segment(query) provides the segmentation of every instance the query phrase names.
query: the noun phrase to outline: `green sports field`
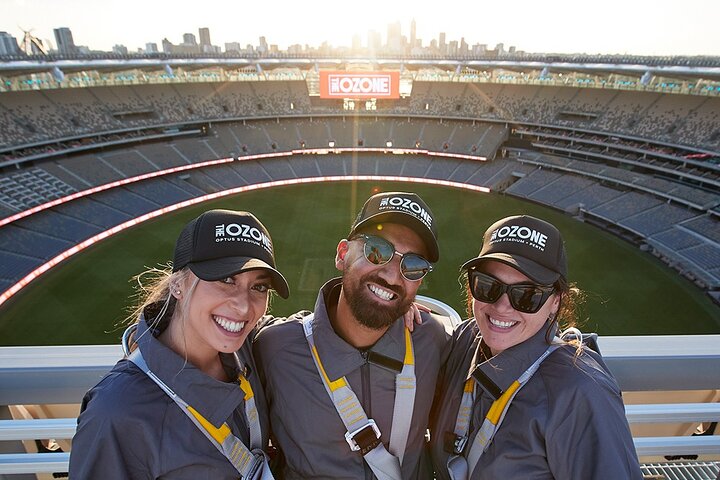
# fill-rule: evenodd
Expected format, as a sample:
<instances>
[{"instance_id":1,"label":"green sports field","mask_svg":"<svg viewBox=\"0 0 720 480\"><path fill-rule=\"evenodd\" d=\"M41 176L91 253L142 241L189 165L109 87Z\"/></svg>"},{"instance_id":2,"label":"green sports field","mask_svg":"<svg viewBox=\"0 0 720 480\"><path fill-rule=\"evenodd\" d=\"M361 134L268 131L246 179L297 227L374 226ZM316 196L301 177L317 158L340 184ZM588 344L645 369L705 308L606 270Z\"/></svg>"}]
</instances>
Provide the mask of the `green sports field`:
<instances>
[{"instance_id":1,"label":"green sports field","mask_svg":"<svg viewBox=\"0 0 720 480\"><path fill-rule=\"evenodd\" d=\"M133 290L129 279L149 267L171 260L175 238L184 224L208 208L226 208L248 210L256 214L270 230L276 249L279 269L284 273L291 287L291 299L274 298L272 314L284 315L313 306L318 289L324 281L335 275L334 258L336 242L345 236L356 213L366 198L376 191L406 190L419 193L435 213L440 238L441 258L435 271L426 278L419 293L437 298L449 304L465 316L458 270L459 265L478 253L483 232L490 223L506 215L526 213L541 217L555 224L564 234L569 252L570 276L589 295L583 314L583 331L595 331L603 335L696 334L720 333L720 310L702 292L651 256L612 236L555 211L509 197L418 184L398 183L344 182L340 183L283 187L247 193L189 208L130 229L88 249L55 268L0 307L0 345L114 344L118 342L122 330L118 325L124 318Z\"/></svg>"}]
</instances>

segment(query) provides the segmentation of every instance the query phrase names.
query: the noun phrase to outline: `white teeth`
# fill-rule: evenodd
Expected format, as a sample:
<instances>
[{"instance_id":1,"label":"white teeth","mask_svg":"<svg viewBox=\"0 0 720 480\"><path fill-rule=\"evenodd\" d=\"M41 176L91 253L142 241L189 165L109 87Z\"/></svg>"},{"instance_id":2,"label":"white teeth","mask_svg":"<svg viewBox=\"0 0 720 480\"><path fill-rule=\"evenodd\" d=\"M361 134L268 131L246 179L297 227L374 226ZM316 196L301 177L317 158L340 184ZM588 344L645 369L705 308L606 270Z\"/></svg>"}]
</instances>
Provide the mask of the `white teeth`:
<instances>
[{"instance_id":1,"label":"white teeth","mask_svg":"<svg viewBox=\"0 0 720 480\"><path fill-rule=\"evenodd\" d=\"M395 294L391 292L385 290L373 285L370 285L369 288L374 294L383 299L387 301L392 300L395 296Z\"/></svg>"},{"instance_id":2,"label":"white teeth","mask_svg":"<svg viewBox=\"0 0 720 480\"><path fill-rule=\"evenodd\" d=\"M236 322L230 321L221 317L213 316L213 320L224 329L232 333L236 333L242 330L246 322Z\"/></svg>"},{"instance_id":3,"label":"white teeth","mask_svg":"<svg viewBox=\"0 0 720 480\"><path fill-rule=\"evenodd\" d=\"M494 319L495 318L488 317L491 324L497 327L504 328L509 328L513 326L517 323L516 321L506 322Z\"/></svg>"}]
</instances>

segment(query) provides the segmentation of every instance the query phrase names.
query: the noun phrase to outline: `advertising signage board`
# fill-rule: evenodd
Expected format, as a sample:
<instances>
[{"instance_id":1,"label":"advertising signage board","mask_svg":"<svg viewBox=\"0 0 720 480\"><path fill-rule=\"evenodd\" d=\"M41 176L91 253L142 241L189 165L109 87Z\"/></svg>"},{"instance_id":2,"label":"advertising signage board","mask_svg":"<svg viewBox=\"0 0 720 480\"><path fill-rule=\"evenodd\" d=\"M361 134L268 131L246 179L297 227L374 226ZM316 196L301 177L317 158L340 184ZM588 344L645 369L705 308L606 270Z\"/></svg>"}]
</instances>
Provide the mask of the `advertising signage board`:
<instances>
[{"instance_id":1,"label":"advertising signage board","mask_svg":"<svg viewBox=\"0 0 720 480\"><path fill-rule=\"evenodd\" d=\"M320 98L348 98L352 99L375 98L396 99L400 98L399 90L400 78L399 72L357 72L335 71L320 71Z\"/></svg>"}]
</instances>

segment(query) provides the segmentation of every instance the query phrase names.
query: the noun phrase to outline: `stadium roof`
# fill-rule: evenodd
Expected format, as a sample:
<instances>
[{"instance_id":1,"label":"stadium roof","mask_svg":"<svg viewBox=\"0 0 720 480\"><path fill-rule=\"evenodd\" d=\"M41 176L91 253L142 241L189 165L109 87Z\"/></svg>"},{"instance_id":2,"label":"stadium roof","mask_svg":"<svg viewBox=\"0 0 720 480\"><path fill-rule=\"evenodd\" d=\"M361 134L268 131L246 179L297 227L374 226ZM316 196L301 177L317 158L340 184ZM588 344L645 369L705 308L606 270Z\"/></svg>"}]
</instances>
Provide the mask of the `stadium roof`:
<instances>
[{"instance_id":1,"label":"stadium roof","mask_svg":"<svg viewBox=\"0 0 720 480\"><path fill-rule=\"evenodd\" d=\"M269 57L251 56L225 56L135 55L121 56L109 54L71 57L49 56L3 58L0 62L0 75L7 77L51 72L59 70L65 73L85 71L115 71L136 69L152 71L170 68L199 69L216 67L233 69L252 68L270 70L278 68L318 69L322 68L345 69L387 69L418 70L428 68L447 70L493 70L498 69L522 72L536 71L555 72L573 72L593 74L618 74L636 77L646 74L671 78L720 79L720 57L674 57L570 56L531 56L491 58L449 58L422 56L410 57L394 57L388 56L372 57L306 56L290 55Z\"/></svg>"}]
</instances>

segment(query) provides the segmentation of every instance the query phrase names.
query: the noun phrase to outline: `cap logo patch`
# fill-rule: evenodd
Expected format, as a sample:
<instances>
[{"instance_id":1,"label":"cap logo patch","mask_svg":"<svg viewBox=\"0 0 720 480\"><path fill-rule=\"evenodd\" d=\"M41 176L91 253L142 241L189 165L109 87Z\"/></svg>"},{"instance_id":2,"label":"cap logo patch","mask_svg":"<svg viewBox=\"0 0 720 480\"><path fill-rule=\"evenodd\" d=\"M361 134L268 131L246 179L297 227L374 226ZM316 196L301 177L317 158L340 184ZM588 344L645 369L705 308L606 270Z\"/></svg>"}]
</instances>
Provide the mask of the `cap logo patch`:
<instances>
[{"instance_id":1,"label":"cap logo patch","mask_svg":"<svg viewBox=\"0 0 720 480\"><path fill-rule=\"evenodd\" d=\"M426 226L431 227L433 219L429 212L422 207L416 202L408 198L400 197L387 197L380 200L379 210L388 210L386 209L404 211L411 214L422 221Z\"/></svg>"},{"instance_id":2,"label":"cap logo patch","mask_svg":"<svg viewBox=\"0 0 720 480\"><path fill-rule=\"evenodd\" d=\"M215 243L226 242L241 241L255 244L262 247L267 251L272 254L273 247L270 238L256 227L244 224L232 223L228 224L215 225Z\"/></svg>"},{"instance_id":3,"label":"cap logo patch","mask_svg":"<svg viewBox=\"0 0 720 480\"><path fill-rule=\"evenodd\" d=\"M536 230L523 226L512 225L508 226L506 225L492 232L490 242L493 243L503 241L510 241L525 244L540 250L544 252L546 244L548 236Z\"/></svg>"}]
</instances>

